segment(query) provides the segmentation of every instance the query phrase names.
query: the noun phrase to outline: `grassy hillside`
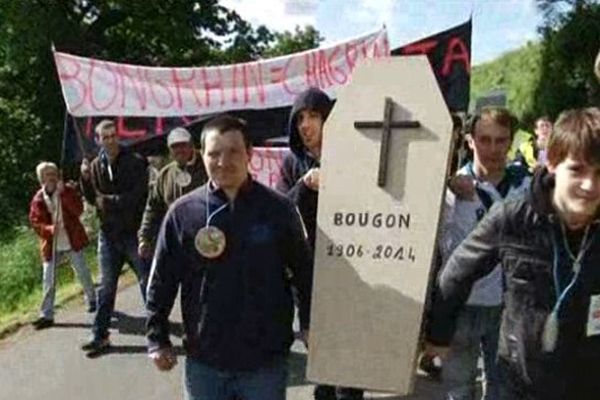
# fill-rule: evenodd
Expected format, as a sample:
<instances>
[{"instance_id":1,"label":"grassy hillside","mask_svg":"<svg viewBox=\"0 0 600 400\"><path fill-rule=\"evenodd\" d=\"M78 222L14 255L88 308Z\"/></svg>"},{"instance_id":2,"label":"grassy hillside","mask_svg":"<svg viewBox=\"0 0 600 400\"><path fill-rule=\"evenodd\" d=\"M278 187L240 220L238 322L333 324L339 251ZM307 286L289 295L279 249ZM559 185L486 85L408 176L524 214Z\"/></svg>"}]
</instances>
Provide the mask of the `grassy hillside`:
<instances>
[{"instance_id":1,"label":"grassy hillside","mask_svg":"<svg viewBox=\"0 0 600 400\"><path fill-rule=\"evenodd\" d=\"M508 107L525 123L529 122L535 117L532 113L534 102L535 90L538 84L541 71L542 46L538 43L529 43L522 48L505 54L493 61L473 67L471 85L471 100L473 104L476 98L496 89L502 89L507 93Z\"/></svg>"}]
</instances>

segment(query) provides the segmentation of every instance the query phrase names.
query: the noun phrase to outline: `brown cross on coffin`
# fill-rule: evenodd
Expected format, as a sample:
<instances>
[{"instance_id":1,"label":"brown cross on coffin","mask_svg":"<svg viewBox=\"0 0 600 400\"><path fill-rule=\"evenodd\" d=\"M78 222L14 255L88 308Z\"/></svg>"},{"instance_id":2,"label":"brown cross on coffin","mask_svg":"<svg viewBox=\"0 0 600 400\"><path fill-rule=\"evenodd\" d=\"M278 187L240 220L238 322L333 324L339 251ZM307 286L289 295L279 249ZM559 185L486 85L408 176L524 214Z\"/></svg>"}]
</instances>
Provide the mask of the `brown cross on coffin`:
<instances>
[{"instance_id":1,"label":"brown cross on coffin","mask_svg":"<svg viewBox=\"0 0 600 400\"><path fill-rule=\"evenodd\" d=\"M421 125L419 121L392 121L393 103L391 97L386 97L385 100L384 116L383 121L355 121L354 124L355 129L378 129L382 128L382 137L381 141L379 165L377 183L379 187L384 187L386 182L389 141L392 129L410 129L419 128Z\"/></svg>"}]
</instances>

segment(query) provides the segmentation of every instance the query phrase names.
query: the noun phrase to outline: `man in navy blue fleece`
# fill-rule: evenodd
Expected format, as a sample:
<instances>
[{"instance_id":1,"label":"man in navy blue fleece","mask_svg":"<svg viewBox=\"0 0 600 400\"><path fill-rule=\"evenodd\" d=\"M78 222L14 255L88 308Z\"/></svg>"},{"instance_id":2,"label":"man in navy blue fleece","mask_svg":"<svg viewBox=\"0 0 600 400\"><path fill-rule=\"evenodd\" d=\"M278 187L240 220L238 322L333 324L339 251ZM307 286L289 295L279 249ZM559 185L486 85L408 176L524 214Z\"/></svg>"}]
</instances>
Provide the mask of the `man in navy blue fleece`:
<instances>
[{"instance_id":1,"label":"man in navy blue fleece","mask_svg":"<svg viewBox=\"0 0 600 400\"><path fill-rule=\"evenodd\" d=\"M234 396L246 400L285 400L287 368L286 359L292 342L293 302L291 287L295 288L299 298L300 324L306 335L308 329L312 275L312 255L298 211L288 199L256 182L248 175L248 162L252 153L244 121L223 114L207 123L203 129L201 141L203 159L209 179L208 183L177 200L168 211L160 231L147 294L149 355L160 370L169 370L177 363L169 337L168 318L178 291L181 286L181 305L185 335L184 345L186 352L184 384L187 399L227 400Z\"/></svg>"},{"instance_id":2,"label":"man in navy blue fleece","mask_svg":"<svg viewBox=\"0 0 600 400\"><path fill-rule=\"evenodd\" d=\"M322 143L323 125L331 110L333 103L326 93L317 88L309 88L297 96L291 111L288 128L289 132L289 144L291 152L284 161L281 172L281 179L276 188L284 193L297 205L307 229L309 241L313 249L315 244L316 223L319 183L319 174ZM314 394L316 400L359 400L363 398L363 391L349 388L337 388L325 385L317 385Z\"/></svg>"}]
</instances>

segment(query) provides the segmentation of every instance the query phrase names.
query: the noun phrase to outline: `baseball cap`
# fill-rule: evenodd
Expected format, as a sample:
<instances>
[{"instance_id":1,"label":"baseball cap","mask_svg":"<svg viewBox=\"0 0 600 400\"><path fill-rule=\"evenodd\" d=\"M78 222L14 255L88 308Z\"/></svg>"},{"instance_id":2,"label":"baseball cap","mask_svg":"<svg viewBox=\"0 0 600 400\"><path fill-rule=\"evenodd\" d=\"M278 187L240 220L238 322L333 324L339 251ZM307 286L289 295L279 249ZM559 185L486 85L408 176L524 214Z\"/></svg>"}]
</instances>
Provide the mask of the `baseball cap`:
<instances>
[{"instance_id":1,"label":"baseball cap","mask_svg":"<svg viewBox=\"0 0 600 400\"><path fill-rule=\"evenodd\" d=\"M169 147L175 144L180 143L192 143L192 136L187 129L179 127L174 129L170 132L167 140L167 144Z\"/></svg>"}]
</instances>

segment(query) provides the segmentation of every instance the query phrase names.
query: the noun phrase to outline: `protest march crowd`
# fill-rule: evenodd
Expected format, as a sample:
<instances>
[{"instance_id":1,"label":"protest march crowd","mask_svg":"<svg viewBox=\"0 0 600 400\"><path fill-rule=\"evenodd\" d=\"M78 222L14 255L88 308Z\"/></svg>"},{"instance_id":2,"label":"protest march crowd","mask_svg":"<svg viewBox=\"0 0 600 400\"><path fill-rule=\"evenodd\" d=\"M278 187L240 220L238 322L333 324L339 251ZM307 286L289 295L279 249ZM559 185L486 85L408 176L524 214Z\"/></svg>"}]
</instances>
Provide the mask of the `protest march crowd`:
<instances>
[{"instance_id":1,"label":"protest march crowd","mask_svg":"<svg viewBox=\"0 0 600 400\"><path fill-rule=\"evenodd\" d=\"M273 400L286 398L287 358L294 338L300 338L309 350L311 300L323 129L334 103L325 92L313 87L295 96L288 127L290 153L285 157L276 191L261 184L248 173L252 149L246 121L227 114L217 115L203 126L198 151L189 131L179 126L168 133L167 144L172 160L151 180L147 160L119 144L115 122L105 118L95 128L95 138L101 149L95 158L81 162L79 182L63 182L58 165L41 161L36 170L41 187L31 201L29 219L40 240L43 268L43 298L36 330L54 326L55 266L67 254L82 285L89 313L95 313L91 336L81 347L91 358L110 349L110 325L121 271L126 261L136 274L147 317L148 356L160 371L170 371L178 361L170 337L169 316L179 292L184 330L184 390L187 400ZM600 388L600 280L600 202L600 107L564 110L554 122L542 115L535 122L535 140L520 148L513 160L508 157L517 123L507 108L486 106L465 121L453 119L457 142L447 184L437 242L436 263L425 309L420 367L443 383L447 399L474 399L478 396L479 362L483 359L482 399L598 399ZM97 247L101 276L97 293L82 251L90 242L80 221L84 200L96 209L100 224ZM317 384L313 393L316 400L363 399L363 389ZM293 333L294 309L298 310L299 332Z\"/></svg>"}]
</instances>

